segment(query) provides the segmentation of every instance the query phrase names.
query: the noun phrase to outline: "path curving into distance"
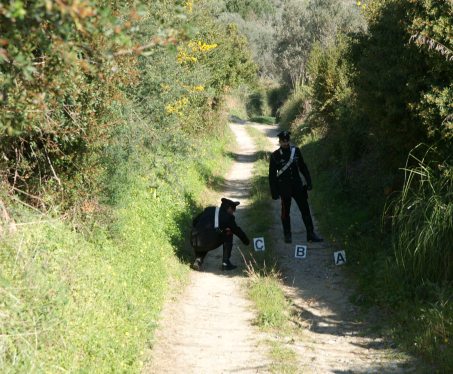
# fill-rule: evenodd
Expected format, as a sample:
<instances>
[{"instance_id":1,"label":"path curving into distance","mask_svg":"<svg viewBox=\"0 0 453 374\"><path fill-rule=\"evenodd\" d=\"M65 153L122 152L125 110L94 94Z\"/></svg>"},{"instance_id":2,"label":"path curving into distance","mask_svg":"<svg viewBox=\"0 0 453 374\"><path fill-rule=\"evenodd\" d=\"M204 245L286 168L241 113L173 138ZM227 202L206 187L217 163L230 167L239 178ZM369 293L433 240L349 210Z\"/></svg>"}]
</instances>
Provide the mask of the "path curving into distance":
<instances>
[{"instance_id":1,"label":"path curving into distance","mask_svg":"<svg viewBox=\"0 0 453 374\"><path fill-rule=\"evenodd\" d=\"M268 373L269 361L266 356L266 347L263 342L264 337L252 324L255 316L251 302L247 299L245 292L242 260L234 244L231 261L235 264L242 265L232 272L222 272L220 268L222 255L222 248L209 252L205 260L203 272L191 272L189 285L176 301L167 303L164 307L152 350L151 361L144 369L144 373L212 374L221 373L239 373L243 374L260 373ZM247 199L249 195L250 185L256 150L252 140L247 133L245 125L231 123L230 127L237 140L236 158L225 181L224 191L218 196L219 203L222 196L242 202L236 212L237 222L241 226L241 211L247 208ZM235 243L241 246L240 241L235 237Z\"/></svg>"},{"instance_id":2,"label":"path curving into distance","mask_svg":"<svg viewBox=\"0 0 453 374\"><path fill-rule=\"evenodd\" d=\"M220 265L222 252L220 248L208 254L203 272L191 272L190 283L177 299L165 304L153 347L151 363L145 367L144 373L184 373L193 374L240 373L244 374L277 372L271 368L271 360L266 356L268 347L264 340L278 340L280 345L295 352L297 364L296 373L312 374L381 373L420 373L425 372L408 357L392 347L392 343L373 332L370 318L361 318L358 310L349 300L351 292L342 267L333 263L333 251L338 250L327 242L308 244L307 259L294 259L295 244L306 245L306 232L295 203L291 210L293 233L293 244L283 243L281 223L279 218L280 202L269 200L273 223L267 240L277 252L286 295L293 305L294 321L299 325L290 337L278 334L271 336L258 331L252 324L254 317L253 307L243 291L246 279L242 276L243 264L235 245L231 262L242 265L233 272L221 272ZM226 179L224 191L217 198L224 196L241 201L236 214L238 221L241 225L241 211L246 207L256 150L252 140L246 130L246 126L252 126L261 131L270 141L266 151L272 151L278 147L276 126L257 124L229 124L237 140L236 158ZM316 193L316 179L311 193ZM311 160L306 160L309 168Z\"/></svg>"}]
</instances>

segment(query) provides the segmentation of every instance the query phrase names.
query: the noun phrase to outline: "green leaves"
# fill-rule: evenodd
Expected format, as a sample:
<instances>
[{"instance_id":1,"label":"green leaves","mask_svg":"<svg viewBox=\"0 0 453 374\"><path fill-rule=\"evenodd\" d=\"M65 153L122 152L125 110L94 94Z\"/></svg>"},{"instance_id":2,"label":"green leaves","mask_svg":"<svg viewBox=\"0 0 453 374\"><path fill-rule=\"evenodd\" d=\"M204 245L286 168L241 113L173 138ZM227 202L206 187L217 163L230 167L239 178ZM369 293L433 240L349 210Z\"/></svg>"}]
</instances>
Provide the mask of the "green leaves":
<instances>
[{"instance_id":1,"label":"green leaves","mask_svg":"<svg viewBox=\"0 0 453 374\"><path fill-rule=\"evenodd\" d=\"M254 79L255 67L249 55L247 43L234 27L224 26L203 10L209 6L209 0L195 4L191 2L143 1L131 7L119 3L100 0L60 2L50 2L46 0L33 0L28 2L12 1L0 7L0 82L2 86L0 97L2 108L0 112L0 179L12 181L13 187L24 191L30 196L54 195L64 210L75 203L74 199L85 199L93 192L102 171L99 161L117 126L129 118L124 117L125 107L130 105L137 115L148 120L141 128L142 132L134 141L145 144L148 151L161 146L156 137L161 136L168 140L165 147L185 153L194 139L186 136L216 129L220 99L227 88ZM196 63L185 64L177 60L182 50Z\"/></svg>"},{"instance_id":2,"label":"green leaves","mask_svg":"<svg viewBox=\"0 0 453 374\"><path fill-rule=\"evenodd\" d=\"M22 20L25 16L27 12L26 11L23 2L19 0L15 0L10 2L9 7L7 5L4 9L0 8L0 12L5 16L13 20L17 19Z\"/></svg>"}]
</instances>

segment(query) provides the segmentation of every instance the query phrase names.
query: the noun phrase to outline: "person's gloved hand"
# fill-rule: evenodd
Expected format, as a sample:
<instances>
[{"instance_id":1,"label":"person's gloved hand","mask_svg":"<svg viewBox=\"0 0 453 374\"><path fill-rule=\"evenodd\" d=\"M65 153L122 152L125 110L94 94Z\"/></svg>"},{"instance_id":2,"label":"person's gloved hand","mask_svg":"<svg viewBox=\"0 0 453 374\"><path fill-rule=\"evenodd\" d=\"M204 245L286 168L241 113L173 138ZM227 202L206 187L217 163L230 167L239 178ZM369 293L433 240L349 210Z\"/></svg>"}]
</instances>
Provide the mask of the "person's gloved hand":
<instances>
[{"instance_id":1,"label":"person's gloved hand","mask_svg":"<svg viewBox=\"0 0 453 374\"><path fill-rule=\"evenodd\" d=\"M307 191L311 191L313 187L312 188L312 184L307 184Z\"/></svg>"},{"instance_id":2,"label":"person's gloved hand","mask_svg":"<svg viewBox=\"0 0 453 374\"><path fill-rule=\"evenodd\" d=\"M250 240L247 238L245 238L245 240L243 242L244 245L248 246L250 244Z\"/></svg>"}]
</instances>

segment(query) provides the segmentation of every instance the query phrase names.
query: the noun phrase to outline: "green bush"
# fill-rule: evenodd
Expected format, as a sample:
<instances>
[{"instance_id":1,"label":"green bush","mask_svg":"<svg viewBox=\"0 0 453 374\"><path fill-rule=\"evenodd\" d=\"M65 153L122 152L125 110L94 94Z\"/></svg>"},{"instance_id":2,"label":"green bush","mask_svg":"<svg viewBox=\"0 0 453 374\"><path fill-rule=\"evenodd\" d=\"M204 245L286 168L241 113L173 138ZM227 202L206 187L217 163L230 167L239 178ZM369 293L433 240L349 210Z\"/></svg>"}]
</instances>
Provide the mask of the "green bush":
<instances>
[{"instance_id":1,"label":"green bush","mask_svg":"<svg viewBox=\"0 0 453 374\"><path fill-rule=\"evenodd\" d=\"M279 85L269 89L268 94L268 103L270 107L271 111L271 115L276 118L279 111L279 110L283 104L287 99L290 93L290 92L289 88L285 85Z\"/></svg>"},{"instance_id":2,"label":"green bush","mask_svg":"<svg viewBox=\"0 0 453 374\"><path fill-rule=\"evenodd\" d=\"M265 92L261 91L257 91L249 95L247 100L246 107L247 114L249 118L252 117L266 115L267 110L266 105L266 101Z\"/></svg>"},{"instance_id":3,"label":"green bush","mask_svg":"<svg viewBox=\"0 0 453 374\"><path fill-rule=\"evenodd\" d=\"M368 29L348 36L336 35L335 42L325 45L313 44L308 62L308 68L311 108L303 125L321 129L325 136L325 146L330 148L326 154L325 162L341 174L344 186L353 190L356 195L366 199L374 195L379 196L401 188L404 179L398 169L403 165L409 151L419 143L437 144L439 151L446 155L451 154L451 129L448 105L451 94L451 65L442 54L448 58L448 50L436 52L425 45L422 35L434 38L439 44L448 44L444 30L451 27L451 18L446 17L451 5L420 1L415 7L409 1L373 1L366 5L364 12L368 21ZM433 27L436 23L440 28Z\"/></svg>"},{"instance_id":4,"label":"green bush","mask_svg":"<svg viewBox=\"0 0 453 374\"><path fill-rule=\"evenodd\" d=\"M198 2L194 7L192 1L171 3L164 1L136 3L133 8L96 0L70 5L61 3L53 5L43 0L26 2L14 1L0 8L0 55L2 92L0 98L3 109L0 113L1 149L0 178L5 181L30 204L45 209L58 205L64 210L77 205L101 187L97 183L102 172L99 157L122 121L122 105L131 100L141 104L133 108L150 119L149 133L181 130L187 134L194 134L208 128L215 130L215 114L225 89L254 79L255 66L250 57L245 38L240 35L234 25L225 25L214 19L207 10L211 5L210 0Z\"/></svg>"},{"instance_id":5,"label":"green bush","mask_svg":"<svg viewBox=\"0 0 453 374\"><path fill-rule=\"evenodd\" d=\"M306 106L308 95L308 87L303 87L298 91L294 92L290 94L287 100L280 109L277 117L277 121L283 129L289 129L293 126L296 127L302 123L302 116L307 114L306 110Z\"/></svg>"},{"instance_id":6,"label":"green bush","mask_svg":"<svg viewBox=\"0 0 453 374\"><path fill-rule=\"evenodd\" d=\"M0 83L2 87L0 121L0 145L3 155L0 162L0 178L9 182L16 191L20 190L24 199L41 208L47 208L53 194L57 194L60 204L67 205L65 200L90 193L84 188L88 184L91 188L97 176L96 160L89 156L101 147L107 138L107 129L115 124L110 112L111 102L122 98L121 87L134 83L135 63L128 55L114 57L115 51L129 47L134 33L130 17L119 18L114 15L114 10L97 1L80 2L69 5L65 3L52 4L43 0L25 1L12 1L0 7L0 64L1 68ZM77 192L71 189L79 174L89 183L76 183Z\"/></svg>"},{"instance_id":7,"label":"green bush","mask_svg":"<svg viewBox=\"0 0 453 374\"><path fill-rule=\"evenodd\" d=\"M237 0L226 0L225 3L226 9L230 12L238 13L245 19L251 17L251 18L256 17L272 14L275 12L275 4L270 0L249 0L245 1Z\"/></svg>"},{"instance_id":8,"label":"green bush","mask_svg":"<svg viewBox=\"0 0 453 374\"><path fill-rule=\"evenodd\" d=\"M192 213L198 209L197 202L204 187L206 173L213 173L219 162L220 153L209 152L211 158L201 155L208 150L202 149L198 158L203 164L180 159L175 161L173 154L161 155L163 161L172 165L171 174L166 180L160 179L156 187L150 183L157 172L153 167L153 155L138 155L119 165L110 178L111 193L115 201L109 208L85 204L83 208L85 220L82 232L55 217L43 216L12 203L8 204L11 216L17 223L15 232L1 236L0 243L3 249L0 255L0 290L3 294L0 313L9 317L0 325L0 366L4 372L42 371L47 372L56 370L97 372L124 371L139 371L144 359L144 349L149 342L155 329L170 276L181 284L187 271L177 259L176 254L182 259L186 256L184 242ZM222 149L223 141L216 140L204 143L210 149ZM198 171L204 169L205 177Z\"/></svg>"},{"instance_id":9,"label":"green bush","mask_svg":"<svg viewBox=\"0 0 453 374\"><path fill-rule=\"evenodd\" d=\"M218 164L224 158L225 122L222 116L222 96L229 88L254 79L255 67L249 56L246 42L235 27L221 24L206 11L213 4L209 1L142 2L134 7L101 1L59 3L37 0L30 2L13 1L0 6L0 73L2 109L0 113L1 178L0 265L0 315L8 317L0 325L0 365L2 372L53 371L87 372L140 371L145 349L152 336L170 279L183 281L187 268L180 264L189 256L185 240L191 216L197 210L203 188L218 177Z\"/></svg>"}]
</instances>

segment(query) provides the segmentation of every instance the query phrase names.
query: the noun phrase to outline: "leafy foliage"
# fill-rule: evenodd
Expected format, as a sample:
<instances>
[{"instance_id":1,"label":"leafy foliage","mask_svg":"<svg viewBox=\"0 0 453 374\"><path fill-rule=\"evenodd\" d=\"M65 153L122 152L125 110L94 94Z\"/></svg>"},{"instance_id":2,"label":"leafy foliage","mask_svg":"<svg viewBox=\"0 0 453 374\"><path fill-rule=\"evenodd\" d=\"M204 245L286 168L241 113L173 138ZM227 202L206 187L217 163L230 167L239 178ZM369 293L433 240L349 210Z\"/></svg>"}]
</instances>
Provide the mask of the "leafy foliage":
<instances>
[{"instance_id":1,"label":"leafy foliage","mask_svg":"<svg viewBox=\"0 0 453 374\"><path fill-rule=\"evenodd\" d=\"M54 191L68 190L67 182L80 170L87 176L93 174L94 164L88 161L87 154L92 150L99 148L106 135L106 130L112 123L109 107L112 100L121 98L120 88L125 85L127 80L134 82L134 63L126 57L113 58L114 51L130 43L129 31L133 26L129 19L122 21L114 15L113 9L106 8L99 12L97 2L53 3L38 0L29 2L13 1L0 6L0 32L2 36L0 54L2 92L0 98L2 105L0 120L2 159L2 179L7 179L13 189L18 189L32 195L39 195L45 191L50 194ZM34 197L34 205L46 205L40 198ZM138 17L134 12L129 18ZM81 192L84 184L78 184Z\"/></svg>"},{"instance_id":2,"label":"leafy foliage","mask_svg":"<svg viewBox=\"0 0 453 374\"><path fill-rule=\"evenodd\" d=\"M247 0L243 1L239 0L226 0L225 3L227 11L234 13L238 13L245 19L252 16L258 16L258 17L274 13L274 5L272 1L268 0Z\"/></svg>"},{"instance_id":3,"label":"leafy foliage","mask_svg":"<svg viewBox=\"0 0 453 374\"><path fill-rule=\"evenodd\" d=\"M128 98L144 104L138 110L150 117L152 124L147 130L156 136L155 130L169 128L189 133L215 123L207 117L217 108L224 89L254 79L255 68L247 52L245 39L239 35L234 26L220 24L204 12L210 6L208 2L202 2L195 8L191 2L177 2L173 4L163 1L137 4L131 8L99 1L54 4L41 0L36 0L25 4L18 1L3 5L0 9L1 45L0 54L2 91L1 132L1 178L9 184L11 191L20 191L29 202L44 209L56 203L67 207L73 205L75 200L86 198L98 188L97 181L102 171L99 162L99 157L121 123L121 106Z\"/></svg>"},{"instance_id":4,"label":"leafy foliage","mask_svg":"<svg viewBox=\"0 0 453 374\"><path fill-rule=\"evenodd\" d=\"M311 0L307 2L290 1L286 3L283 12L281 25L277 33L276 56L285 84L296 90L302 85L307 83L308 76L307 65L311 49L316 42L325 47L333 43L338 33L352 31L361 27L362 22L355 9L350 3L331 0Z\"/></svg>"},{"instance_id":5,"label":"leafy foliage","mask_svg":"<svg viewBox=\"0 0 453 374\"><path fill-rule=\"evenodd\" d=\"M357 186L362 185L364 172L367 177L376 176L373 165L378 159L382 169L390 172L380 174L373 183L380 190L395 190L402 184L401 175L397 175L396 169L402 165L409 151L421 142L436 144L445 155L450 153L449 139L451 135L449 114L451 110L451 87L452 65L442 54L432 50L422 50L411 41L411 35L415 35L417 25L423 24L419 19L428 19L431 12L445 15L439 18L439 25L445 25L449 5L435 5L430 2L418 2L415 8L411 2L376 1L369 4L366 11L369 24L367 33L358 33L348 38L339 37L337 44L324 50L317 48L312 49L309 67L311 78L313 112L309 121L311 126L324 128L339 162L345 176L350 175L352 184L356 178ZM435 35L441 42L446 43L441 33Z\"/></svg>"},{"instance_id":6,"label":"leafy foliage","mask_svg":"<svg viewBox=\"0 0 453 374\"><path fill-rule=\"evenodd\" d=\"M248 52L246 40L235 27L218 22L207 10L216 5L209 1L176 1L108 2L103 0L58 2L34 0L0 2L0 80L1 84L0 139L0 244L5 250L0 253L0 315L8 316L6 323L0 323L0 365L5 372L31 371L138 372L143 364L144 348L152 335L170 278L184 277L185 267L181 266L187 255L184 244L185 230L205 185L212 179L222 159L226 136L222 114L222 95L231 88L254 79L256 70Z\"/></svg>"},{"instance_id":7,"label":"leafy foliage","mask_svg":"<svg viewBox=\"0 0 453 374\"><path fill-rule=\"evenodd\" d=\"M346 217L335 233L349 251L354 270L359 276L364 299L391 309L395 316L395 323L405 325L397 334L408 348L426 356L442 370L452 369L450 342L452 332L450 259L451 251L448 244L453 236L450 217L452 186L451 161L453 66L450 58L453 3L449 2L377 0L361 3L360 7L367 21L367 29L346 35L336 35L336 42L325 47L315 43L311 49L308 64L310 96L310 110L303 125L311 127L321 137L314 145L315 163L314 174L324 182L322 206L335 204L333 215ZM424 143L431 151L420 157L417 145ZM375 229L381 216L383 220L382 233ZM387 199L392 209L383 210ZM414 155L405 163L410 152Z\"/></svg>"}]
</instances>

